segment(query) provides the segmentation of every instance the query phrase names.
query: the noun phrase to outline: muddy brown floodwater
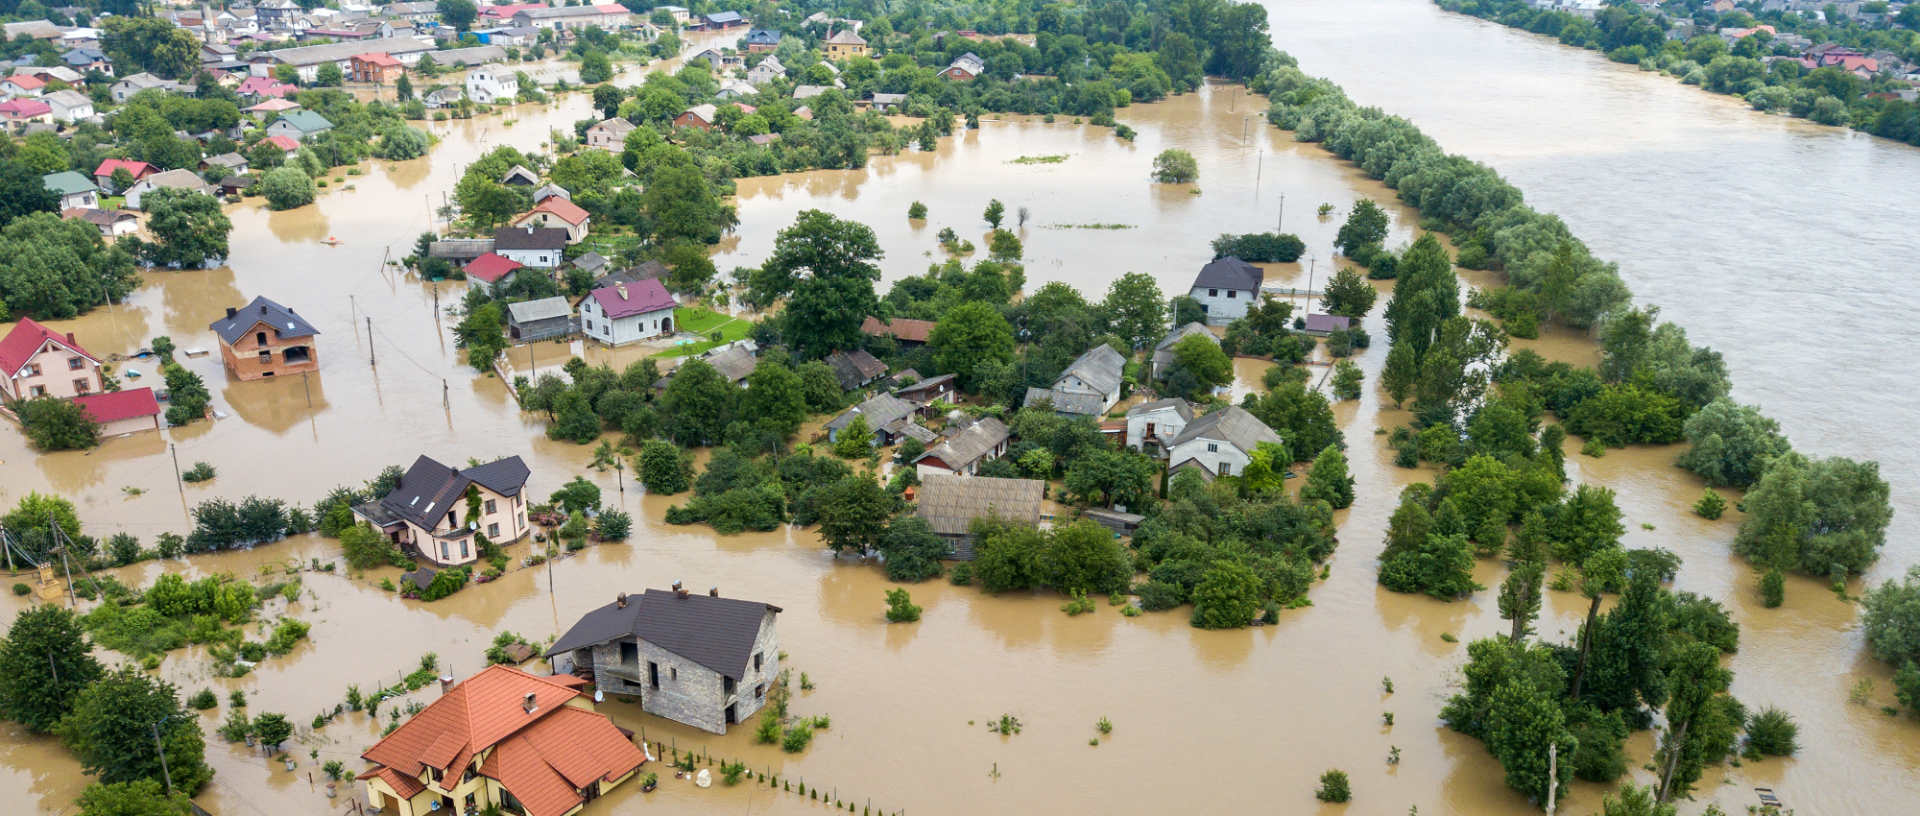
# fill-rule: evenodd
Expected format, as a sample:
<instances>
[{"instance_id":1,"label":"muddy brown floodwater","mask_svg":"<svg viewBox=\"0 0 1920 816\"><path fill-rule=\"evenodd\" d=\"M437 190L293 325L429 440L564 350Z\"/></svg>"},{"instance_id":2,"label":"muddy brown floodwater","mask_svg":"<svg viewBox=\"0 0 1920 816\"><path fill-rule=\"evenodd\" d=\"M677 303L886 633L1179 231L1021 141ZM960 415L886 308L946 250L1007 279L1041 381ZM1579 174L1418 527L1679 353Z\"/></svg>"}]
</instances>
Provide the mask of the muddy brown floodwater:
<instances>
[{"instance_id":1,"label":"muddy brown floodwater","mask_svg":"<svg viewBox=\"0 0 1920 816\"><path fill-rule=\"evenodd\" d=\"M536 496L583 472L637 519L634 538L471 588L431 605L397 599L377 587L390 568L360 578L306 572L307 596L267 607L314 622L309 642L238 680L211 679L202 649L172 653L159 672L185 689L249 690L252 712L281 711L300 724L294 774L211 735L226 706L203 715L217 777L199 799L219 814L323 813L339 805L308 785L309 753L351 761L378 736L378 725L357 714L311 734L304 723L342 700L347 685L389 684L431 650L456 678L479 671L485 646L502 629L543 640L618 593L680 582L781 605L781 646L818 687L795 695L795 715L830 714L833 723L799 756L751 744L750 726L713 738L610 701L602 709L653 739L704 749L880 810L928 814L1242 812L1509 814L1532 813L1477 742L1447 731L1436 719L1470 640L1504 630L1491 591L1457 604L1382 591L1373 578L1384 525L1401 486L1433 474L1397 468L1371 430L1407 421L1373 390L1335 409L1347 432L1359 500L1339 515L1341 547L1309 607L1284 613L1280 625L1229 632L1194 631L1180 612L1123 618L1110 607L1070 619L1052 593L985 594L936 582L910 588L926 614L919 624L886 625L882 595L891 586L873 566L831 559L810 529L724 537L659 522L669 502L589 468L590 447L548 441L494 379L471 377L434 312L435 289L381 263L403 253L464 165L495 144L537 149L548 130L590 115L584 95L542 109L431 127L444 140L428 159L378 164L299 212L234 207L233 258L219 270L150 274L144 287L114 310L56 324L98 353L130 352L163 332L183 348L214 346L206 326L226 307L263 294L295 308L319 326L320 373L303 381L229 383L214 356L186 361L207 380L223 420L107 443L93 452L35 456L16 433L0 434L5 505L31 489L73 497L90 534L185 532L188 506L211 496L270 495L304 503L424 452L446 461L520 454L529 462ZM890 280L925 269L940 226L982 234L978 213L990 197L1033 211L1025 230L1031 284L1064 279L1096 299L1118 274L1146 271L1171 293L1192 279L1216 233L1271 228L1287 194L1286 230L1301 234L1316 256L1268 270L1283 285L1324 279L1337 220L1315 218L1317 205L1393 196L1354 169L1253 120L1260 102L1228 87L1121 111L1140 137L1131 145L1096 127L991 120L923 155L876 158L866 170L741 181L741 229L718 250L721 267L756 264L797 210L819 208L875 226ZM1795 580L1782 610L1759 610L1749 569L1726 553L1737 518L1709 524L1687 511L1701 486L1660 447L1568 458L1573 477L1619 490L1631 547L1665 546L1687 558L1677 585L1722 600L1744 627L1735 692L1745 703L1786 705L1803 724L1801 755L1710 773L1701 797L1739 813L1763 784L1804 812L1875 813L1920 794L1915 723L1846 703L1846 689L1863 676L1887 688L1887 670L1862 655L1853 609L1811 581ZM57 742L0 730L0 797L48 814L66 811L86 780ZM690 812L805 813L820 804L754 785L700 790L670 778L646 797L630 784L588 813L629 812L644 797ZM251 574L338 554L333 542L308 535L264 547L117 569L122 580L146 583L162 572ZM1203 192L1146 182L1151 156L1174 145L1197 155ZM1319 773L1335 766L1353 775L1354 803L1322 807L1310 797ZM1551 593L1540 631L1565 640L1583 610L1576 596ZM1555 332L1523 344L1555 358L1591 362L1587 338ZM183 463L212 462L220 477L181 491L174 485L170 444ZM1576 784L1566 813L1597 811L1600 786ZM988 733L984 724L1005 712L1026 726L1016 737ZM1395 243L1412 238L1412 213L1392 205ZM1372 381L1384 359L1384 343L1358 358ZM1263 365L1241 360L1239 391L1256 384ZM933 212L920 229L904 218L915 199ZM1482 584L1497 585L1502 567L1488 560L1477 568ZM1113 720L1112 738L1089 747L1099 717ZM1062 164L1009 164L1019 156L1064 155ZM1637 762L1652 750L1645 733L1629 743ZM1096 223L1130 225L1113 231L1053 227ZM441 284L441 304L458 299L461 284ZM0 616L10 620L23 603L5 595ZM1366 327L1386 337L1378 309Z\"/></svg>"}]
</instances>

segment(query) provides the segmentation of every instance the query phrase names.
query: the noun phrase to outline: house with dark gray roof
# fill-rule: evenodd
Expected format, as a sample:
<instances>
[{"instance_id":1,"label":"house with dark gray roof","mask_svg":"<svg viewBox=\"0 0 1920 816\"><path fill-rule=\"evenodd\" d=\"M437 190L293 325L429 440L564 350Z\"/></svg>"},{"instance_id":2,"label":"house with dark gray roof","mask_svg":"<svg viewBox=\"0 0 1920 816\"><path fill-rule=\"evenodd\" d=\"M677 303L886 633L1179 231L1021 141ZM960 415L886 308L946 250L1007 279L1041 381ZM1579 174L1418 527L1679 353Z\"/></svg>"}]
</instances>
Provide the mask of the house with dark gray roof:
<instances>
[{"instance_id":1,"label":"house with dark gray roof","mask_svg":"<svg viewBox=\"0 0 1920 816\"><path fill-rule=\"evenodd\" d=\"M531 225L522 227L503 227L496 230L494 237L494 253L526 266L541 269L552 269L562 264L564 251L570 237L567 229L560 227L540 227Z\"/></svg>"},{"instance_id":2,"label":"house with dark gray roof","mask_svg":"<svg viewBox=\"0 0 1920 816\"><path fill-rule=\"evenodd\" d=\"M937 435L917 424L914 419L920 405L888 393L878 393L826 423L829 441L838 441L839 434L858 418L865 417L869 430L873 432L872 444L877 447L891 446L907 436L918 438L924 443L937 439Z\"/></svg>"},{"instance_id":3,"label":"house with dark gray roof","mask_svg":"<svg viewBox=\"0 0 1920 816\"><path fill-rule=\"evenodd\" d=\"M671 590L648 589L636 595L621 593L610 603L588 612L544 653L547 658L570 657L577 674L588 674L601 692L639 697L643 711L717 734L725 734L729 725L748 721L766 703L766 694L778 676L780 655L775 618L783 609L767 603L720 597L717 587L696 595L675 582Z\"/></svg>"},{"instance_id":4,"label":"house with dark gray roof","mask_svg":"<svg viewBox=\"0 0 1920 816\"><path fill-rule=\"evenodd\" d=\"M981 464L1005 454L1010 444L1010 433L1007 425L997 418L988 416L981 419L928 450L913 462L922 480L933 474L973 475Z\"/></svg>"},{"instance_id":5,"label":"house with dark gray roof","mask_svg":"<svg viewBox=\"0 0 1920 816\"><path fill-rule=\"evenodd\" d=\"M857 349L851 352L835 352L826 357L825 361L834 371L843 391L852 391L869 384L886 374L887 366L864 349Z\"/></svg>"},{"instance_id":6,"label":"house with dark gray roof","mask_svg":"<svg viewBox=\"0 0 1920 816\"><path fill-rule=\"evenodd\" d=\"M1102 416L1120 401L1126 359L1111 347L1103 343L1094 347L1069 364L1049 389L1029 388L1024 404L1036 404L1043 400L1050 402L1057 413L1068 415Z\"/></svg>"},{"instance_id":7,"label":"house with dark gray roof","mask_svg":"<svg viewBox=\"0 0 1920 816\"><path fill-rule=\"evenodd\" d=\"M1046 483L1039 480L986 477L969 477L936 473L922 476L922 483L915 490L915 514L928 522L934 532L949 543L952 557L958 560L973 560L975 538L970 529L974 519L991 516L1004 520L1035 525L1039 524Z\"/></svg>"},{"instance_id":8,"label":"house with dark gray roof","mask_svg":"<svg viewBox=\"0 0 1920 816\"><path fill-rule=\"evenodd\" d=\"M498 545L517 541L530 532L524 490L531 471L517 455L479 466L464 469L448 466L422 454L401 477L387 497L355 507L354 513L383 531L402 550L444 568L474 563L480 558L481 536Z\"/></svg>"},{"instance_id":9,"label":"house with dark gray roof","mask_svg":"<svg viewBox=\"0 0 1920 816\"><path fill-rule=\"evenodd\" d=\"M529 342L571 335L575 330L572 307L565 297L555 296L543 299L513 303L508 305L508 332L510 337L521 342Z\"/></svg>"},{"instance_id":10,"label":"house with dark gray roof","mask_svg":"<svg viewBox=\"0 0 1920 816\"><path fill-rule=\"evenodd\" d=\"M1209 477L1236 475L1243 472L1260 443L1284 444L1284 440L1252 414L1237 406L1230 407L1193 419L1168 445L1169 472L1188 467L1196 468Z\"/></svg>"},{"instance_id":11,"label":"house with dark gray roof","mask_svg":"<svg viewBox=\"0 0 1920 816\"><path fill-rule=\"evenodd\" d=\"M1230 256L1214 260L1204 266L1190 288L1189 295L1200 303L1208 325L1223 326L1246 315L1249 308L1256 302L1264 277L1264 271L1255 265Z\"/></svg>"},{"instance_id":12,"label":"house with dark gray roof","mask_svg":"<svg viewBox=\"0 0 1920 816\"><path fill-rule=\"evenodd\" d=\"M318 365L312 339L320 333L316 328L293 310L264 297L257 297L243 308L227 308L225 317L209 325L219 339L225 365L236 378L244 381L318 371Z\"/></svg>"}]
</instances>

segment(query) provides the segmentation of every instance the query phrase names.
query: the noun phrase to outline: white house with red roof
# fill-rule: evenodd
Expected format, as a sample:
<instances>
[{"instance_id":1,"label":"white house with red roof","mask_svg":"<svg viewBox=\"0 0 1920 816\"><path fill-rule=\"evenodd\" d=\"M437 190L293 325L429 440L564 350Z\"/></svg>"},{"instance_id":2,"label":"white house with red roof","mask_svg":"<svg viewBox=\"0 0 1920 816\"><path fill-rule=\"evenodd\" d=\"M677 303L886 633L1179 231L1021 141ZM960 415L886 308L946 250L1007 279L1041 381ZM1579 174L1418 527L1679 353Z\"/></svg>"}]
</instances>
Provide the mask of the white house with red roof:
<instances>
[{"instance_id":1,"label":"white house with red roof","mask_svg":"<svg viewBox=\"0 0 1920 816\"><path fill-rule=\"evenodd\" d=\"M576 243L584 239L589 234L590 218L589 213L566 198L555 195L545 198L531 210L515 219L511 225L518 227L549 227L565 229L568 235L567 243Z\"/></svg>"},{"instance_id":2,"label":"white house with red roof","mask_svg":"<svg viewBox=\"0 0 1920 816\"><path fill-rule=\"evenodd\" d=\"M37 76L25 74L18 74L0 79L0 93L16 97L37 97L41 96L47 85L46 81Z\"/></svg>"},{"instance_id":3,"label":"white house with red roof","mask_svg":"<svg viewBox=\"0 0 1920 816\"><path fill-rule=\"evenodd\" d=\"M105 391L98 359L80 346L72 333L60 334L30 318L22 318L0 343L0 370L5 376L0 381L0 390L9 399L23 399L44 396L68 398Z\"/></svg>"},{"instance_id":4,"label":"white house with red roof","mask_svg":"<svg viewBox=\"0 0 1920 816\"><path fill-rule=\"evenodd\" d=\"M581 690L588 681L568 675L538 677L514 667L494 665L458 684L361 755L373 765L356 777L364 783L371 809L390 810L400 816L470 813L494 807L531 816L566 816L633 777L647 757L609 717L596 711L593 700Z\"/></svg>"},{"instance_id":5,"label":"white house with red roof","mask_svg":"<svg viewBox=\"0 0 1920 816\"><path fill-rule=\"evenodd\" d=\"M646 279L630 283L622 283L594 290L581 304L582 331L588 337L615 347L674 333L673 311L677 303L659 279Z\"/></svg>"},{"instance_id":6,"label":"white house with red roof","mask_svg":"<svg viewBox=\"0 0 1920 816\"><path fill-rule=\"evenodd\" d=\"M101 437L118 436L161 429L160 410L152 388L143 388L85 395L73 398L73 402L82 406L99 427Z\"/></svg>"},{"instance_id":7,"label":"white house with red roof","mask_svg":"<svg viewBox=\"0 0 1920 816\"><path fill-rule=\"evenodd\" d=\"M290 136L280 135L267 136L262 141L284 150L288 159L296 157L301 146L298 140Z\"/></svg>"},{"instance_id":8,"label":"white house with red roof","mask_svg":"<svg viewBox=\"0 0 1920 816\"><path fill-rule=\"evenodd\" d=\"M104 190L118 192L112 182L113 173L117 170L125 169L136 183L145 178L158 172L158 168L146 162L123 159L105 159L93 174L95 183Z\"/></svg>"},{"instance_id":9,"label":"white house with red roof","mask_svg":"<svg viewBox=\"0 0 1920 816\"><path fill-rule=\"evenodd\" d=\"M470 287L479 289L491 296L495 294L495 289L508 283L517 270L524 268L524 264L493 252L487 252L477 257L466 265L465 270Z\"/></svg>"}]
</instances>

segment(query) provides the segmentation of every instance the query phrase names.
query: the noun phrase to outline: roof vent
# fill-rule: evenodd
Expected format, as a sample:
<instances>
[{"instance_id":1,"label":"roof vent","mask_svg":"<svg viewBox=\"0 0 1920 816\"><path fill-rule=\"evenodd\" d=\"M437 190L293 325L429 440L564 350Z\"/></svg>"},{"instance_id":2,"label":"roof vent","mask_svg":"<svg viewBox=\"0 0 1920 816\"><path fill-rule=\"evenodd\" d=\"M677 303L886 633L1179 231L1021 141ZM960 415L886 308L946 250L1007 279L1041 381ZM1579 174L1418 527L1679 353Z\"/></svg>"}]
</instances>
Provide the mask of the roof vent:
<instances>
[{"instance_id":1,"label":"roof vent","mask_svg":"<svg viewBox=\"0 0 1920 816\"><path fill-rule=\"evenodd\" d=\"M624 301L628 299L628 294L625 283L615 285L620 298Z\"/></svg>"},{"instance_id":2,"label":"roof vent","mask_svg":"<svg viewBox=\"0 0 1920 816\"><path fill-rule=\"evenodd\" d=\"M526 713L530 714L537 709L536 693L532 692L526 692L523 698L523 701L521 706Z\"/></svg>"},{"instance_id":3,"label":"roof vent","mask_svg":"<svg viewBox=\"0 0 1920 816\"><path fill-rule=\"evenodd\" d=\"M262 304L259 308L259 312L263 315L267 314L268 309L266 305Z\"/></svg>"}]
</instances>

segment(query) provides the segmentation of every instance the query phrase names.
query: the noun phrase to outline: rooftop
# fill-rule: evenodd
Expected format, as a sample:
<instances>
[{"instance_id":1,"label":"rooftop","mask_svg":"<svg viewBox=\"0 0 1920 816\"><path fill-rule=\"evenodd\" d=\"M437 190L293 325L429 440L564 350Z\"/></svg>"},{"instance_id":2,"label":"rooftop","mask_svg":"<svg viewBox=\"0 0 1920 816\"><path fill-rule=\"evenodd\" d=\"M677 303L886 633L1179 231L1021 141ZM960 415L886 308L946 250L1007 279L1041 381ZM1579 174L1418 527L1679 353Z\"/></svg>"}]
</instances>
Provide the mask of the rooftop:
<instances>
[{"instance_id":1,"label":"rooftop","mask_svg":"<svg viewBox=\"0 0 1920 816\"><path fill-rule=\"evenodd\" d=\"M509 496L517 495L531 473L519 456L511 456L477 467L462 470L448 467L422 454L404 474L394 490L381 500L383 508L427 531L435 530L447 512L462 501L469 485L476 483L498 494Z\"/></svg>"},{"instance_id":2,"label":"rooftop","mask_svg":"<svg viewBox=\"0 0 1920 816\"><path fill-rule=\"evenodd\" d=\"M690 592L682 598L672 590L648 589L638 595L628 595L588 613L544 652L547 657L630 636L639 638L737 681L744 678L765 614L782 612L779 607L764 603Z\"/></svg>"},{"instance_id":3,"label":"rooftop","mask_svg":"<svg viewBox=\"0 0 1920 816\"><path fill-rule=\"evenodd\" d=\"M940 474L925 475L916 495L916 514L927 520L936 534L948 536L967 535L973 519L996 513L1002 519L1038 524L1046 484L1038 480Z\"/></svg>"},{"instance_id":4,"label":"rooftop","mask_svg":"<svg viewBox=\"0 0 1920 816\"><path fill-rule=\"evenodd\" d=\"M924 453L919 459L936 458L952 469L962 468L986 455L1010 437L1009 429L1000 419L988 416L982 419Z\"/></svg>"},{"instance_id":5,"label":"rooftop","mask_svg":"<svg viewBox=\"0 0 1920 816\"><path fill-rule=\"evenodd\" d=\"M83 356L97 364L100 360L79 346L72 333L62 335L30 318L22 318L0 343L0 368L8 377L20 371L43 346L47 342L51 341Z\"/></svg>"},{"instance_id":6,"label":"rooftop","mask_svg":"<svg viewBox=\"0 0 1920 816\"><path fill-rule=\"evenodd\" d=\"M1223 409L1200 417L1190 422L1182 432L1169 443L1171 447L1176 447L1201 438L1223 441L1244 452L1252 453L1260 442L1283 444L1282 438L1257 418L1239 406L1230 406Z\"/></svg>"},{"instance_id":7,"label":"rooftop","mask_svg":"<svg viewBox=\"0 0 1920 816\"><path fill-rule=\"evenodd\" d=\"M265 323L275 329L282 338L303 337L317 335L319 331L294 311L264 297L256 297L246 307L237 310L231 315L213 323L209 326L224 342L230 345L238 341L257 324Z\"/></svg>"},{"instance_id":8,"label":"rooftop","mask_svg":"<svg viewBox=\"0 0 1920 816\"><path fill-rule=\"evenodd\" d=\"M1264 280L1264 271L1259 268L1236 257L1229 256L1217 259L1203 266L1193 285L1194 288L1218 288L1257 292Z\"/></svg>"},{"instance_id":9,"label":"rooftop","mask_svg":"<svg viewBox=\"0 0 1920 816\"><path fill-rule=\"evenodd\" d=\"M83 407L96 423L105 424L124 419L158 415L160 410L152 388L143 387L137 389L89 394L75 397L73 402Z\"/></svg>"},{"instance_id":10,"label":"rooftop","mask_svg":"<svg viewBox=\"0 0 1920 816\"><path fill-rule=\"evenodd\" d=\"M611 320L674 308L676 302L659 279L648 279L629 284L621 283L591 291L591 296Z\"/></svg>"},{"instance_id":11,"label":"rooftop","mask_svg":"<svg viewBox=\"0 0 1920 816\"><path fill-rule=\"evenodd\" d=\"M931 332L937 323L932 321L897 318L890 321L883 321L876 317L868 316L862 324L861 331L866 335L876 337L890 335L901 341L924 343L928 341Z\"/></svg>"},{"instance_id":12,"label":"rooftop","mask_svg":"<svg viewBox=\"0 0 1920 816\"><path fill-rule=\"evenodd\" d=\"M489 284L495 284L516 270L523 268L523 264L490 251L476 257L466 266L465 271L469 278L477 279Z\"/></svg>"}]
</instances>

